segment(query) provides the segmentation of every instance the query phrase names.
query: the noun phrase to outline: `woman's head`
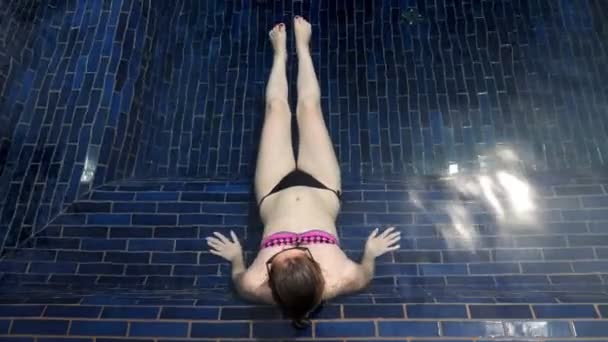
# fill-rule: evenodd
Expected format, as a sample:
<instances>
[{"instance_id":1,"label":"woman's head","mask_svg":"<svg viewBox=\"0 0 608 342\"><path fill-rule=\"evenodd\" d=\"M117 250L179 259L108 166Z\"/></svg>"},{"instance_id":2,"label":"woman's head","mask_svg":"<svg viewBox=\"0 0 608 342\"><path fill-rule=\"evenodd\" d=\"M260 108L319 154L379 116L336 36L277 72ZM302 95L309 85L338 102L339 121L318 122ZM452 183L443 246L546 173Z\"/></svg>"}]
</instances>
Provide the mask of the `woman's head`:
<instances>
[{"instance_id":1,"label":"woman's head","mask_svg":"<svg viewBox=\"0 0 608 342\"><path fill-rule=\"evenodd\" d=\"M321 303L324 286L324 279L319 265L312 257L308 249L302 248L295 248L282 251L271 258L268 263L269 283L274 299L287 317L293 320L296 326L301 326L306 324L308 314L316 308Z\"/></svg>"}]
</instances>

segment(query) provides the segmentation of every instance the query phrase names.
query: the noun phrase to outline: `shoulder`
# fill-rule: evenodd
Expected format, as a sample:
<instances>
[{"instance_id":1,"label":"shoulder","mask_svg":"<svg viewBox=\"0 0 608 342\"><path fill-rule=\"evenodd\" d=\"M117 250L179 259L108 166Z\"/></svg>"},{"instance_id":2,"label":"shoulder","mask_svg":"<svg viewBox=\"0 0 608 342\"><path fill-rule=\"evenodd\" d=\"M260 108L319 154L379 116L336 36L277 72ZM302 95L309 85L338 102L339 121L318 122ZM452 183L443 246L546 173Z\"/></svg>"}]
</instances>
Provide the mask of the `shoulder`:
<instances>
[{"instance_id":1,"label":"shoulder","mask_svg":"<svg viewBox=\"0 0 608 342\"><path fill-rule=\"evenodd\" d=\"M361 272L358 264L347 258L341 263L341 265L334 270L332 274L326 277L326 284L323 298L326 300L342 295L358 291L363 287L361 279Z\"/></svg>"}]
</instances>

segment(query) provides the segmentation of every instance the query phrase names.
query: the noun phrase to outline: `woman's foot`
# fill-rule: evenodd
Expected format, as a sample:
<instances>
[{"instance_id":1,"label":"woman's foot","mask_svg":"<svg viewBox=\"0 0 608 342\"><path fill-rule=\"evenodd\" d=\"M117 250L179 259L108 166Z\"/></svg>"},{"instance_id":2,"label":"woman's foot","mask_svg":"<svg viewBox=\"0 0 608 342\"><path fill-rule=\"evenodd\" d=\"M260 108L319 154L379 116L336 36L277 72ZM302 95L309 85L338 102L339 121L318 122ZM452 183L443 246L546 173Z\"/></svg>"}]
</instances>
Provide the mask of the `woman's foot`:
<instances>
[{"instance_id":1,"label":"woman's foot","mask_svg":"<svg viewBox=\"0 0 608 342\"><path fill-rule=\"evenodd\" d=\"M309 45L311 34L311 24L307 20L300 16L294 16L294 29L296 40L296 47L298 54L301 50L307 52L309 51Z\"/></svg>"},{"instance_id":2,"label":"woman's foot","mask_svg":"<svg viewBox=\"0 0 608 342\"><path fill-rule=\"evenodd\" d=\"M286 47L286 29L283 23L276 24L269 33L270 40L274 49L275 57L279 56L280 57L287 58Z\"/></svg>"}]
</instances>

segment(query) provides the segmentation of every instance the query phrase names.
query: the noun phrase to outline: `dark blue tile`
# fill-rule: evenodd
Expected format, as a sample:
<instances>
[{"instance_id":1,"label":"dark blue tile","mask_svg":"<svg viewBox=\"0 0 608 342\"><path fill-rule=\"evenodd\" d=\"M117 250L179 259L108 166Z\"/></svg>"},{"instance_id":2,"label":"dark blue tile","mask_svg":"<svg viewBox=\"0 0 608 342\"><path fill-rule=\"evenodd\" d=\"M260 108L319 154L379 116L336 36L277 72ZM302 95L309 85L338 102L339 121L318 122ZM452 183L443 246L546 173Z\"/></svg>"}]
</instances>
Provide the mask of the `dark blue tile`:
<instances>
[{"instance_id":1,"label":"dark blue tile","mask_svg":"<svg viewBox=\"0 0 608 342\"><path fill-rule=\"evenodd\" d=\"M578 337L604 337L608 336L608 326L605 322L601 321L574 321L574 327L575 335Z\"/></svg>"},{"instance_id":2,"label":"dark blue tile","mask_svg":"<svg viewBox=\"0 0 608 342\"><path fill-rule=\"evenodd\" d=\"M603 318L608 318L608 305L599 305L598 308L600 313Z\"/></svg>"},{"instance_id":3,"label":"dark blue tile","mask_svg":"<svg viewBox=\"0 0 608 342\"><path fill-rule=\"evenodd\" d=\"M174 248L175 240L145 239L133 239L129 241L128 247L129 251L172 251Z\"/></svg>"},{"instance_id":4,"label":"dark blue tile","mask_svg":"<svg viewBox=\"0 0 608 342\"><path fill-rule=\"evenodd\" d=\"M570 337L572 334L569 322L557 321L524 321L520 322L514 321L504 322L505 333L507 337L562 337Z\"/></svg>"},{"instance_id":5,"label":"dark blue tile","mask_svg":"<svg viewBox=\"0 0 608 342\"><path fill-rule=\"evenodd\" d=\"M45 307L41 305L0 305L0 317L40 317Z\"/></svg>"},{"instance_id":6,"label":"dark blue tile","mask_svg":"<svg viewBox=\"0 0 608 342\"><path fill-rule=\"evenodd\" d=\"M80 264L78 270L78 274L94 274L115 275L123 275L125 266L120 264L102 263L87 263L85 264Z\"/></svg>"},{"instance_id":7,"label":"dark blue tile","mask_svg":"<svg viewBox=\"0 0 608 342\"><path fill-rule=\"evenodd\" d=\"M177 319L200 320L214 320L219 318L219 308L198 308L176 307L163 307L160 318L163 319Z\"/></svg>"},{"instance_id":8,"label":"dark blue tile","mask_svg":"<svg viewBox=\"0 0 608 342\"><path fill-rule=\"evenodd\" d=\"M98 318L101 311L101 307L95 306L61 306L51 305L47 307L44 316L48 317L71 318Z\"/></svg>"},{"instance_id":9,"label":"dark blue tile","mask_svg":"<svg viewBox=\"0 0 608 342\"><path fill-rule=\"evenodd\" d=\"M246 338L250 336L250 323L238 322L219 322L217 323L192 323L191 332L191 337L196 338L217 338L219 337Z\"/></svg>"},{"instance_id":10,"label":"dark blue tile","mask_svg":"<svg viewBox=\"0 0 608 342\"><path fill-rule=\"evenodd\" d=\"M14 320L12 326L11 330L11 334L15 334L30 335L34 334L47 335L65 335L68 329L69 321L65 320L35 320L30 319L26 320Z\"/></svg>"},{"instance_id":11,"label":"dark blue tile","mask_svg":"<svg viewBox=\"0 0 608 342\"><path fill-rule=\"evenodd\" d=\"M437 275L463 275L468 273L467 265L461 264L420 264L419 267L421 275L430 275L428 276Z\"/></svg>"},{"instance_id":12,"label":"dark blue tile","mask_svg":"<svg viewBox=\"0 0 608 342\"><path fill-rule=\"evenodd\" d=\"M593 305L584 305L533 305L533 309L536 318L540 319L563 318L597 318L597 313Z\"/></svg>"},{"instance_id":13,"label":"dark blue tile","mask_svg":"<svg viewBox=\"0 0 608 342\"><path fill-rule=\"evenodd\" d=\"M467 311L465 305L448 305L426 304L409 304L406 306L407 312L407 317L410 318L467 318Z\"/></svg>"},{"instance_id":14,"label":"dark blue tile","mask_svg":"<svg viewBox=\"0 0 608 342\"><path fill-rule=\"evenodd\" d=\"M82 249L86 250L97 251L120 250L125 250L127 245L126 240L117 240L95 239L82 239Z\"/></svg>"},{"instance_id":15,"label":"dark blue tile","mask_svg":"<svg viewBox=\"0 0 608 342\"><path fill-rule=\"evenodd\" d=\"M169 202L167 203L158 203L158 213L201 213L201 203L181 202Z\"/></svg>"},{"instance_id":16,"label":"dark blue tile","mask_svg":"<svg viewBox=\"0 0 608 342\"><path fill-rule=\"evenodd\" d=\"M168 214L134 214L132 218L132 223L136 225L149 225L153 226L174 225L177 223L177 216Z\"/></svg>"},{"instance_id":17,"label":"dark blue tile","mask_svg":"<svg viewBox=\"0 0 608 342\"><path fill-rule=\"evenodd\" d=\"M439 328L438 323L434 322L398 321L378 321L378 332L381 337L407 337L411 336L422 337L434 337L439 336Z\"/></svg>"},{"instance_id":18,"label":"dark blue tile","mask_svg":"<svg viewBox=\"0 0 608 342\"><path fill-rule=\"evenodd\" d=\"M451 322L445 321L441 322L442 332L443 336L475 337L505 337L505 332L501 322L491 321L460 322Z\"/></svg>"},{"instance_id":19,"label":"dark blue tile","mask_svg":"<svg viewBox=\"0 0 608 342\"><path fill-rule=\"evenodd\" d=\"M294 329L290 323L286 321L276 321L274 322L254 322L253 325L252 336L255 338L299 338L312 337L312 329Z\"/></svg>"},{"instance_id":20,"label":"dark blue tile","mask_svg":"<svg viewBox=\"0 0 608 342\"><path fill-rule=\"evenodd\" d=\"M129 333L129 336L142 337L188 337L188 323L164 322L131 322Z\"/></svg>"},{"instance_id":21,"label":"dark blue tile","mask_svg":"<svg viewBox=\"0 0 608 342\"><path fill-rule=\"evenodd\" d=\"M253 307L249 306L245 307L233 307L227 306L222 308L221 313L221 321L230 320L268 320L277 319L281 317L281 313L277 308L264 306L262 307Z\"/></svg>"},{"instance_id":22,"label":"dark blue tile","mask_svg":"<svg viewBox=\"0 0 608 342\"><path fill-rule=\"evenodd\" d=\"M93 338L67 338L63 337L59 338L46 338L38 337L37 341L42 342L89 342L93 342ZM99 341L105 341L105 339L96 339Z\"/></svg>"},{"instance_id":23,"label":"dark blue tile","mask_svg":"<svg viewBox=\"0 0 608 342\"><path fill-rule=\"evenodd\" d=\"M47 262L49 263L37 262L32 262L29 269L29 273L35 273L48 274L53 273L70 274L75 273L77 267L77 263L73 263L61 262L55 263Z\"/></svg>"},{"instance_id":24,"label":"dark blue tile","mask_svg":"<svg viewBox=\"0 0 608 342\"><path fill-rule=\"evenodd\" d=\"M151 213L156 212L156 203L126 202L117 202L112 204L112 212L117 213Z\"/></svg>"},{"instance_id":25,"label":"dark blue tile","mask_svg":"<svg viewBox=\"0 0 608 342\"><path fill-rule=\"evenodd\" d=\"M530 307L527 305L469 305L469 307L471 318L477 319L512 318L532 318L532 313Z\"/></svg>"},{"instance_id":26,"label":"dark blue tile","mask_svg":"<svg viewBox=\"0 0 608 342\"><path fill-rule=\"evenodd\" d=\"M115 322L93 321L80 321L76 320L72 321L69 334L71 335L100 336L125 336L127 332L128 322Z\"/></svg>"},{"instance_id":27,"label":"dark blue tile","mask_svg":"<svg viewBox=\"0 0 608 342\"><path fill-rule=\"evenodd\" d=\"M573 268L575 273L593 273L608 272L608 261L576 261L572 263Z\"/></svg>"},{"instance_id":28,"label":"dark blue tile","mask_svg":"<svg viewBox=\"0 0 608 342\"><path fill-rule=\"evenodd\" d=\"M135 201L152 201L156 202L165 201L174 201L178 200L179 196L179 192L138 192L135 197Z\"/></svg>"},{"instance_id":29,"label":"dark blue tile","mask_svg":"<svg viewBox=\"0 0 608 342\"><path fill-rule=\"evenodd\" d=\"M315 337L370 337L375 335L375 330L374 323L370 321L360 321L356 322L317 322L315 325Z\"/></svg>"},{"instance_id":30,"label":"dark blue tile","mask_svg":"<svg viewBox=\"0 0 608 342\"><path fill-rule=\"evenodd\" d=\"M542 249L545 260L571 260L590 259L594 259L594 254L592 248L564 248L548 249Z\"/></svg>"},{"instance_id":31,"label":"dark blue tile","mask_svg":"<svg viewBox=\"0 0 608 342\"><path fill-rule=\"evenodd\" d=\"M199 232L198 227L157 227L155 229L154 236L161 238L197 238Z\"/></svg>"},{"instance_id":32,"label":"dark blue tile","mask_svg":"<svg viewBox=\"0 0 608 342\"><path fill-rule=\"evenodd\" d=\"M158 312L160 309L156 307L119 307L105 306L101 314L101 318L121 318L126 319L130 318L141 319L156 319L158 316Z\"/></svg>"},{"instance_id":33,"label":"dark blue tile","mask_svg":"<svg viewBox=\"0 0 608 342\"><path fill-rule=\"evenodd\" d=\"M149 263L151 253L147 252L106 252L104 262L119 263Z\"/></svg>"},{"instance_id":34,"label":"dark blue tile","mask_svg":"<svg viewBox=\"0 0 608 342\"><path fill-rule=\"evenodd\" d=\"M404 309L402 305L343 305L344 317L348 319L357 318L404 318Z\"/></svg>"},{"instance_id":35,"label":"dark blue tile","mask_svg":"<svg viewBox=\"0 0 608 342\"><path fill-rule=\"evenodd\" d=\"M10 337L4 336L6 337L0 337L0 342L35 342L35 338L33 337ZM43 340L39 339L37 340L41 341ZM89 341L92 342L92 341L93 340Z\"/></svg>"},{"instance_id":36,"label":"dark blue tile","mask_svg":"<svg viewBox=\"0 0 608 342\"><path fill-rule=\"evenodd\" d=\"M537 273L541 274L552 273L571 273L573 272L571 264L568 262L521 262L522 273L526 274Z\"/></svg>"}]
</instances>

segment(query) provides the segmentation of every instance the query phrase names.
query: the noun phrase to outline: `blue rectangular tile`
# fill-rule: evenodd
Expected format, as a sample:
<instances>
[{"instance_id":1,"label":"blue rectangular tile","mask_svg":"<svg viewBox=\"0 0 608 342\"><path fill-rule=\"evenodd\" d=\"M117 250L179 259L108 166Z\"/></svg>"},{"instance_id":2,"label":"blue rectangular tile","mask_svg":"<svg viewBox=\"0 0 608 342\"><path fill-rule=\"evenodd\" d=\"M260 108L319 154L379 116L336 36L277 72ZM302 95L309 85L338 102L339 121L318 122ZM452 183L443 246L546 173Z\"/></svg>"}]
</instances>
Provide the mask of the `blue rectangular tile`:
<instances>
[{"instance_id":1,"label":"blue rectangular tile","mask_svg":"<svg viewBox=\"0 0 608 342\"><path fill-rule=\"evenodd\" d=\"M158 203L158 213L201 213L201 203L183 202L168 202L166 203Z\"/></svg>"},{"instance_id":2,"label":"blue rectangular tile","mask_svg":"<svg viewBox=\"0 0 608 342\"><path fill-rule=\"evenodd\" d=\"M593 305L582 305L533 305L533 310L535 313L536 318L541 319L564 318L597 318L597 313Z\"/></svg>"},{"instance_id":3,"label":"blue rectangular tile","mask_svg":"<svg viewBox=\"0 0 608 342\"><path fill-rule=\"evenodd\" d=\"M97 200L106 201L104 200L113 201L126 201L133 200L136 194L132 192L125 192L103 191L94 191L91 195L91 200Z\"/></svg>"},{"instance_id":4,"label":"blue rectangular tile","mask_svg":"<svg viewBox=\"0 0 608 342\"><path fill-rule=\"evenodd\" d=\"M95 239L82 239L82 249L85 250L97 251L120 250L126 250L126 240L117 240Z\"/></svg>"},{"instance_id":5,"label":"blue rectangular tile","mask_svg":"<svg viewBox=\"0 0 608 342\"><path fill-rule=\"evenodd\" d=\"M532 313L530 307L527 305L469 305L470 314L472 319L493 319L500 318L504 319L523 318L532 318Z\"/></svg>"},{"instance_id":6,"label":"blue rectangular tile","mask_svg":"<svg viewBox=\"0 0 608 342\"><path fill-rule=\"evenodd\" d=\"M219 313L219 308L198 308L176 307L163 307L160 318L163 319L176 319L199 320L213 320L218 319Z\"/></svg>"},{"instance_id":7,"label":"blue rectangular tile","mask_svg":"<svg viewBox=\"0 0 608 342\"><path fill-rule=\"evenodd\" d=\"M101 318L118 318L127 319L131 318L140 319L156 319L158 316L158 312L160 309L156 307L119 307L105 306L101 314Z\"/></svg>"},{"instance_id":8,"label":"blue rectangular tile","mask_svg":"<svg viewBox=\"0 0 608 342\"><path fill-rule=\"evenodd\" d=\"M467 265L463 264L419 264L420 274L424 276L429 275L429 276L438 275L464 275L468 273Z\"/></svg>"},{"instance_id":9,"label":"blue rectangular tile","mask_svg":"<svg viewBox=\"0 0 608 342\"><path fill-rule=\"evenodd\" d=\"M115 322L93 321L80 321L76 320L72 322L69 334L71 335L100 336L126 336L127 331L128 322Z\"/></svg>"},{"instance_id":10,"label":"blue rectangular tile","mask_svg":"<svg viewBox=\"0 0 608 342\"><path fill-rule=\"evenodd\" d=\"M590 259L594 259L594 254L592 248L560 248L552 249L546 248L542 250L545 260L573 260Z\"/></svg>"},{"instance_id":11,"label":"blue rectangular tile","mask_svg":"<svg viewBox=\"0 0 608 342\"><path fill-rule=\"evenodd\" d=\"M103 256L103 252L91 252L69 251L58 251L57 257L57 261L62 261L85 262L98 262L102 261Z\"/></svg>"},{"instance_id":12,"label":"blue rectangular tile","mask_svg":"<svg viewBox=\"0 0 608 342\"><path fill-rule=\"evenodd\" d=\"M49 305L45 311L44 316L47 317L70 318L98 318L101 311L101 307L95 306L67 306Z\"/></svg>"},{"instance_id":13,"label":"blue rectangular tile","mask_svg":"<svg viewBox=\"0 0 608 342\"><path fill-rule=\"evenodd\" d=\"M178 200L179 196L179 192L137 192L135 198L136 201L152 201L156 202L167 201L174 201Z\"/></svg>"},{"instance_id":14,"label":"blue rectangular tile","mask_svg":"<svg viewBox=\"0 0 608 342\"><path fill-rule=\"evenodd\" d=\"M598 284L602 282L602 281L599 275L576 275L550 275L549 278L553 284L578 284L583 285Z\"/></svg>"},{"instance_id":15,"label":"blue rectangular tile","mask_svg":"<svg viewBox=\"0 0 608 342\"><path fill-rule=\"evenodd\" d=\"M253 324L252 337L260 339L269 338L299 338L312 337L312 329L294 329L293 326L286 321L277 321L273 322L254 322Z\"/></svg>"},{"instance_id":16,"label":"blue rectangular tile","mask_svg":"<svg viewBox=\"0 0 608 342\"><path fill-rule=\"evenodd\" d=\"M0 305L0 317L40 317L45 307L41 305Z\"/></svg>"},{"instance_id":17,"label":"blue rectangular tile","mask_svg":"<svg viewBox=\"0 0 608 342\"><path fill-rule=\"evenodd\" d=\"M477 262L490 262L490 255L489 251L485 250L469 251L447 251L445 250L441 252L443 256L443 263L454 263Z\"/></svg>"},{"instance_id":18,"label":"blue rectangular tile","mask_svg":"<svg viewBox=\"0 0 608 342\"><path fill-rule=\"evenodd\" d=\"M439 336L439 327L437 322L427 322L405 321L378 321L378 334L383 337L409 337L413 336L420 337L435 337Z\"/></svg>"},{"instance_id":19,"label":"blue rectangular tile","mask_svg":"<svg viewBox=\"0 0 608 342\"><path fill-rule=\"evenodd\" d=\"M171 271L171 265L140 265L132 264L127 266L126 275L136 276L141 275L169 275Z\"/></svg>"},{"instance_id":20,"label":"blue rectangular tile","mask_svg":"<svg viewBox=\"0 0 608 342\"><path fill-rule=\"evenodd\" d=\"M24 320L14 320L12 326L11 330L11 334L17 334L30 335L34 334L47 335L65 335L68 329L69 321L65 320L39 320L28 319Z\"/></svg>"},{"instance_id":21,"label":"blue rectangular tile","mask_svg":"<svg viewBox=\"0 0 608 342\"><path fill-rule=\"evenodd\" d=\"M117 239L126 238L124 239L133 238L153 238L154 227L125 226L124 226L116 226L109 228L109 233L110 239Z\"/></svg>"},{"instance_id":22,"label":"blue rectangular tile","mask_svg":"<svg viewBox=\"0 0 608 342\"><path fill-rule=\"evenodd\" d=\"M600 313L603 318L608 318L608 305L599 305L598 308Z\"/></svg>"},{"instance_id":23,"label":"blue rectangular tile","mask_svg":"<svg viewBox=\"0 0 608 342\"><path fill-rule=\"evenodd\" d=\"M30 266L29 271L31 273L49 274L51 273L70 274L75 273L77 267L77 263L60 262L56 263L48 262L32 262Z\"/></svg>"},{"instance_id":24,"label":"blue rectangular tile","mask_svg":"<svg viewBox=\"0 0 608 342\"><path fill-rule=\"evenodd\" d=\"M0 336L0 342L35 342L35 338L33 337L13 337L3 336L5 337ZM41 341L43 340L39 339L37 340ZM93 342L91 339L90 342Z\"/></svg>"},{"instance_id":25,"label":"blue rectangular tile","mask_svg":"<svg viewBox=\"0 0 608 342\"><path fill-rule=\"evenodd\" d=\"M173 251L175 242L174 240L164 239L129 239L128 250L131 251Z\"/></svg>"},{"instance_id":26,"label":"blue rectangular tile","mask_svg":"<svg viewBox=\"0 0 608 342\"><path fill-rule=\"evenodd\" d=\"M406 306L407 312L407 317L410 318L463 318L465 319L468 318L466 307L465 305L457 305L425 304L409 304Z\"/></svg>"},{"instance_id":27,"label":"blue rectangular tile","mask_svg":"<svg viewBox=\"0 0 608 342\"><path fill-rule=\"evenodd\" d=\"M132 223L135 225L143 225L141 226L149 225L154 226L175 225L177 222L177 215L163 214L134 214L132 217Z\"/></svg>"},{"instance_id":28,"label":"blue rectangular tile","mask_svg":"<svg viewBox=\"0 0 608 342\"><path fill-rule=\"evenodd\" d=\"M375 335L375 329L373 321L358 321L356 322L317 322L315 325L315 337L370 337Z\"/></svg>"},{"instance_id":29,"label":"blue rectangular tile","mask_svg":"<svg viewBox=\"0 0 608 342\"><path fill-rule=\"evenodd\" d=\"M604 337L608 336L608 324L603 321L574 321L574 327L575 335L578 337Z\"/></svg>"},{"instance_id":30,"label":"blue rectangular tile","mask_svg":"<svg viewBox=\"0 0 608 342\"><path fill-rule=\"evenodd\" d=\"M224 223L222 215L204 214L179 214L179 225L219 225Z\"/></svg>"},{"instance_id":31,"label":"blue rectangular tile","mask_svg":"<svg viewBox=\"0 0 608 342\"><path fill-rule=\"evenodd\" d=\"M524 337L528 338L547 337L570 337L572 334L569 322L557 321L523 321L521 322L513 321L504 322L506 337Z\"/></svg>"},{"instance_id":32,"label":"blue rectangular tile","mask_svg":"<svg viewBox=\"0 0 608 342\"><path fill-rule=\"evenodd\" d=\"M250 323L240 322L222 322L218 323L192 323L191 332L191 337L196 338L218 338L222 337L233 338L245 338L250 337Z\"/></svg>"},{"instance_id":33,"label":"blue rectangular tile","mask_svg":"<svg viewBox=\"0 0 608 342\"><path fill-rule=\"evenodd\" d=\"M11 324L11 320L0 320L0 333L3 334L8 334L9 332L9 328ZM13 325L15 324L13 321Z\"/></svg>"},{"instance_id":34,"label":"blue rectangular tile","mask_svg":"<svg viewBox=\"0 0 608 342\"><path fill-rule=\"evenodd\" d=\"M470 264L469 266L471 274L515 274L520 273L520 269L519 264L515 263L486 263L484 264Z\"/></svg>"},{"instance_id":35,"label":"blue rectangular tile","mask_svg":"<svg viewBox=\"0 0 608 342\"><path fill-rule=\"evenodd\" d=\"M151 213L156 212L157 208L155 203L127 202L115 202L112 206L112 213Z\"/></svg>"},{"instance_id":36,"label":"blue rectangular tile","mask_svg":"<svg viewBox=\"0 0 608 342\"><path fill-rule=\"evenodd\" d=\"M129 336L140 337L188 337L188 323L164 322L131 322L131 324L129 332Z\"/></svg>"},{"instance_id":37,"label":"blue rectangular tile","mask_svg":"<svg viewBox=\"0 0 608 342\"><path fill-rule=\"evenodd\" d=\"M197 227L156 227L154 233L154 237L163 238L192 238L197 239L199 231Z\"/></svg>"},{"instance_id":38,"label":"blue rectangular tile","mask_svg":"<svg viewBox=\"0 0 608 342\"><path fill-rule=\"evenodd\" d=\"M507 261L532 260L542 260L542 255L540 249L497 249L492 251L492 256L494 261L500 262Z\"/></svg>"},{"instance_id":39,"label":"blue rectangular tile","mask_svg":"<svg viewBox=\"0 0 608 342\"><path fill-rule=\"evenodd\" d=\"M150 259L151 253L147 252L106 252L104 262L119 263L148 263Z\"/></svg>"},{"instance_id":40,"label":"blue rectangular tile","mask_svg":"<svg viewBox=\"0 0 608 342\"><path fill-rule=\"evenodd\" d=\"M124 273L124 265L119 264L103 263L84 263L79 265L78 272L80 274L88 274L121 275Z\"/></svg>"},{"instance_id":41,"label":"blue rectangular tile","mask_svg":"<svg viewBox=\"0 0 608 342\"><path fill-rule=\"evenodd\" d=\"M451 322L445 321L441 323L442 336L475 337L505 337L505 332L502 323L497 321L486 321L464 322Z\"/></svg>"},{"instance_id":42,"label":"blue rectangular tile","mask_svg":"<svg viewBox=\"0 0 608 342\"><path fill-rule=\"evenodd\" d=\"M571 264L568 262L522 262L521 265L522 269L522 273L526 274L539 273L537 274L556 273L571 273L573 272Z\"/></svg>"},{"instance_id":43,"label":"blue rectangular tile","mask_svg":"<svg viewBox=\"0 0 608 342\"><path fill-rule=\"evenodd\" d=\"M572 265L575 273L608 273L608 260L598 261L576 261L572 262Z\"/></svg>"},{"instance_id":44,"label":"blue rectangular tile","mask_svg":"<svg viewBox=\"0 0 608 342\"><path fill-rule=\"evenodd\" d=\"M93 342L93 338L68 338L64 337L56 338L50 338L52 337L46 338L38 337L37 341L40 342ZM97 341L102 342L108 342L103 339L97 339Z\"/></svg>"},{"instance_id":45,"label":"blue rectangular tile","mask_svg":"<svg viewBox=\"0 0 608 342\"><path fill-rule=\"evenodd\" d=\"M404 318L404 309L402 305L343 305L344 314L344 318L350 319L351 318Z\"/></svg>"},{"instance_id":46,"label":"blue rectangular tile","mask_svg":"<svg viewBox=\"0 0 608 342\"><path fill-rule=\"evenodd\" d=\"M232 320L268 320L277 319L281 318L281 313L277 308L264 306L256 306L236 307L224 306L221 311L221 321ZM339 316L334 318L340 318Z\"/></svg>"},{"instance_id":47,"label":"blue rectangular tile","mask_svg":"<svg viewBox=\"0 0 608 342\"><path fill-rule=\"evenodd\" d=\"M92 225L131 225L131 215L125 214L87 214L87 224Z\"/></svg>"}]
</instances>

